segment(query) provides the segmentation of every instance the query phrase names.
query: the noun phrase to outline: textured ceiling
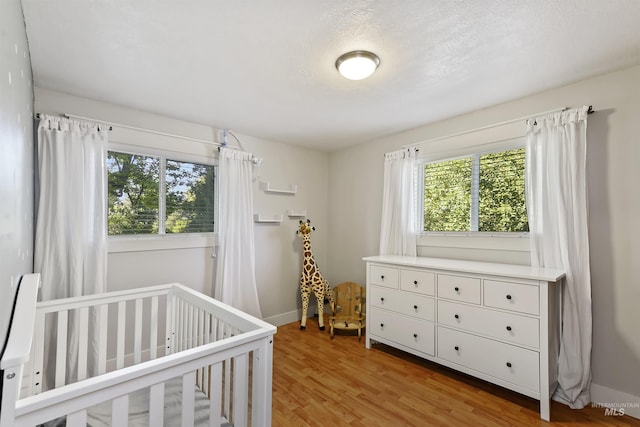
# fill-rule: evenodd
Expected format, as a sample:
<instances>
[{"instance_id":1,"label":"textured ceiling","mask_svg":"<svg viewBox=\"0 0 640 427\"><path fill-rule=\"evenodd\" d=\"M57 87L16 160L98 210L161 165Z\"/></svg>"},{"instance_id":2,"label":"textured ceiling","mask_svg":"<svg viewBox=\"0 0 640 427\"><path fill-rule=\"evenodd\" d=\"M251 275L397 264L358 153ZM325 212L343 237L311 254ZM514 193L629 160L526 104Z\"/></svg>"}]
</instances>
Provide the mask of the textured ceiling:
<instances>
[{"instance_id":1,"label":"textured ceiling","mask_svg":"<svg viewBox=\"0 0 640 427\"><path fill-rule=\"evenodd\" d=\"M194 0L178 1L156 0L23 0L35 84L39 86L255 136L325 150L333 150L582 79L589 76L640 63L640 0L396 0L377 1L313 0ZM350 81L341 77L333 66L338 55L356 49L372 50L382 59L378 71L366 81Z\"/></svg>"}]
</instances>

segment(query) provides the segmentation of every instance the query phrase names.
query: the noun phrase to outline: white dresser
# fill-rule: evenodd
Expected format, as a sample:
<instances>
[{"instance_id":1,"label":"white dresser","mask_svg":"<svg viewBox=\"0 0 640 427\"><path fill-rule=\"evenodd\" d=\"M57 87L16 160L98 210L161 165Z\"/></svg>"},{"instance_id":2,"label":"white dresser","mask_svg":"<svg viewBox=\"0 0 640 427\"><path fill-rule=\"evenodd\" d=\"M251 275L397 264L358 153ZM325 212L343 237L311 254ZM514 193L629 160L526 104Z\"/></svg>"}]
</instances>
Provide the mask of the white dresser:
<instances>
[{"instance_id":1,"label":"white dresser","mask_svg":"<svg viewBox=\"0 0 640 427\"><path fill-rule=\"evenodd\" d=\"M564 272L554 269L535 268L526 266L419 257L376 256L363 258L366 262L367 310L366 347L370 348L372 341L383 343L540 400L540 418L549 421L549 399L556 385L557 374L559 314L559 298Z\"/></svg>"}]
</instances>

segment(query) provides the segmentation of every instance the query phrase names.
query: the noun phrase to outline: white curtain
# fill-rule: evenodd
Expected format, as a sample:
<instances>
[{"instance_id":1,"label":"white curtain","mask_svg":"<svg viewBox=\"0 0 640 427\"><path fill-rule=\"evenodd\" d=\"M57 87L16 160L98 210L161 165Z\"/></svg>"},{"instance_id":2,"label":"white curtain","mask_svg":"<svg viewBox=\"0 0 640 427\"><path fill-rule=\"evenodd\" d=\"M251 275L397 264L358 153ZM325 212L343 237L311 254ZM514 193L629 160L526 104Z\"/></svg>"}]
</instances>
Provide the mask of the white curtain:
<instances>
[{"instance_id":1,"label":"white curtain","mask_svg":"<svg viewBox=\"0 0 640 427\"><path fill-rule=\"evenodd\" d=\"M252 174L253 156L249 153L224 147L220 149L218 182L220 206L219 231L215 288L214 297L221 301L256 317L262 318L259 304L255 272L255 254L252 183Z\"/></svg>"},{"instance_id":2,"label":"white curtain","mask_svg":"<svg viewBox=\"0 0 640 427\"><path fill-rule=\"evenodd\" d=\"M561 338L559 364L559 385L553 398L574 408L581 408L590 403L591 365L590 361L592 334L591 291L587 218L586 158L587 143L586 138L588 106L533 119L528 122L526 157L527 208L529 217L531 260L532 265L563 269L567 273L562 296Z\"/></svg>"},{"instance_id":3,"label":"white curtain","mask_svg":"<svg viewBox=\"0 0 640 427\"><path fill-rule=\"evenodd\" d=\"M380 255L395 255L416 256L416 197L415 168L417 152L416 148L408 148L385 154L384 169L383 199L380 238Z\"/></svg>"},{"instance_id":4,"label":"white curtain","mask_svg":"<svg viewBox=\"0 0 640 427\"><path fill-rule=\"evenodd\" d=\"M37 183L37 207L34 264L35 271L41 273L42 280L41 299L48 300L106 292L107 236L107 183L106 162L108 131L104 126L86 122L44 115L39 122L37 137L38 176ZM67 380L76 378L79 324L72 316L69 320ZM89 332L89 360L97 349L97 336Z\"/></svg>"}]
</instances>

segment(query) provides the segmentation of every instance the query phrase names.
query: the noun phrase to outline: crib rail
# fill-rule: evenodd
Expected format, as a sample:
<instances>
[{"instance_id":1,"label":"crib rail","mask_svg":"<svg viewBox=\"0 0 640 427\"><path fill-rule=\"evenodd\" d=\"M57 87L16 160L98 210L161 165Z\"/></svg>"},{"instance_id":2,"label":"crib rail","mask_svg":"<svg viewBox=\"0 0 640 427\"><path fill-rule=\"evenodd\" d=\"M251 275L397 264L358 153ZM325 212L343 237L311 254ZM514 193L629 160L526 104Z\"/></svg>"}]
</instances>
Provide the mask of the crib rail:
<instances>
[{"instance_id":1,"label":"crib rail","mask_svg":"<svg viewBox=\"0 0 640 427\"><path fill-rule=\"evenodd\" d=\"M0 368L2 376L2 384L0 406L0 425L5 426L14 416L15 402L18 397L21 386L23 364L28 361L31 350L33 336L32 333L34 321L34 315L36 308L37 292L40 285L40 274L30 274L22 277L15 300L12 319L8 336L7 344L0 361Z\"/></svg>"},{"instance_id":2,"label":"crib rail","mask_svg":"<svg viewBox=\"0 0 640 427\"><path fill-rule=\"evenodd\" d=\"M110 401L112 406L111 425L126 425L130 394L136 391L149 390L149 425L162 425L165 381L181 378L183 394L182 425L193 425L193 391L204 394L210 403L211 425L219 425L218 420L232 421L234 426L255 425L270 425L271 411L272 338L275 327L176 283L145 288L38 303L35 316L34 341L29 360L25 365L21 399L15 402L15 425L35 425L66 415L66 425L86 425L87 409L98 402ZM48 345L46 337L54 337Z\"/></svg>"}]
</instances>

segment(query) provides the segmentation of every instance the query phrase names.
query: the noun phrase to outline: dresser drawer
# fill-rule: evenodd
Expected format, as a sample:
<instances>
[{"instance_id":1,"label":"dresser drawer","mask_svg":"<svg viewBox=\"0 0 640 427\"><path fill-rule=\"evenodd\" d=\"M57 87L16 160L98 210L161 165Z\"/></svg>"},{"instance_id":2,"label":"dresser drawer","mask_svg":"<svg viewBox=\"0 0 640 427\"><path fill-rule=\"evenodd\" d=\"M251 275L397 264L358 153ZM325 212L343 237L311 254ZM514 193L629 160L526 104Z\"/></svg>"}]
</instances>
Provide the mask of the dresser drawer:
<instances>
[{"instance_id":1,"label":"dresser drawer","mask_svg":"<svg viewBox=\"0 0 640 427\"><path fill-rule=\"evenodd\" d=\"M435 274L432 272L406 269L402 269L400 272L400 288L404 290L433 296L435 293Z\"/></svg>"},{"instance_id":2,"label":"dresser drawer","mask_svg":"<svg viewBox=\"0 0 640 427\"><path fill-rule=\"evenodd\" d=\"M438 274L437 279L438 283L437 287L438 291L438 297L477 304L480 304L480 279L476 278L442 274Z\"/></svg>"},{"instance_id":3,"label":"dresser drawer","mask_svg":"<svg viewBox=\"0 0 640 427\"><path fill-rule=\"evenodd\" d=\"M372 308L368 315L370 319L368 334L380 337L432 356L435 356L435 339L434 324L426 321L410 318L397 314L378 309Z\"/></svg>"},{"instance_id":4,"label":"dresser drawer","mask_svg":"<svg viewBox=\"0 0 640 427\"><path fill-rule=\"evenodd\" d=\"M391 288L398 289L399 285L399 269L391 267L382 266L376 265L370 265L370 274L368 278L369 284Z\"/></svg>"},{"instance_id":5,"label":"dresser drawer","mask_svg":"<svg viewBox=\"0 0 640 427\"><path fill-rule=\"evenodd\" d=\"M452 330L447 328L438 327L438 357L522 387L539 393L539 352L529 350L462 332Z\"/></svg>"},{"instance_id":6,"label":"dresser drawer","mask_svg":"<svg viewBox=\"0 0 640 427\"><path fill-rule=\"evenodd\" d=\"M371 305L377 307L418 318L431 321L435 321L435 302L433 298L402 291L394 290L382 287L370 286L370 294L368 298Z\"/></svg>"},{"instance_id":7,"label":"dresser drawer","mask_svg":"<svg viewBox=\"0 0 640 427\"><path fill-rule=\"evenodd\" d=\"M438 323L444 325L462 329L518 344L539 348L539 319L495 311L480 307L466 305L440 300L437 307Z\"/></svg>"},{"instance_id":8,"label":"dresser drawer","mask_svg":"<svg viewBox=\"0 0 640 427\"><path fill-rule=\"evenodd\" d=\"M528 285L516 283L484 280L484 304L487 306L525 313L539 315L539 287L532 285Z\"/></svg>"}]
</instances>

